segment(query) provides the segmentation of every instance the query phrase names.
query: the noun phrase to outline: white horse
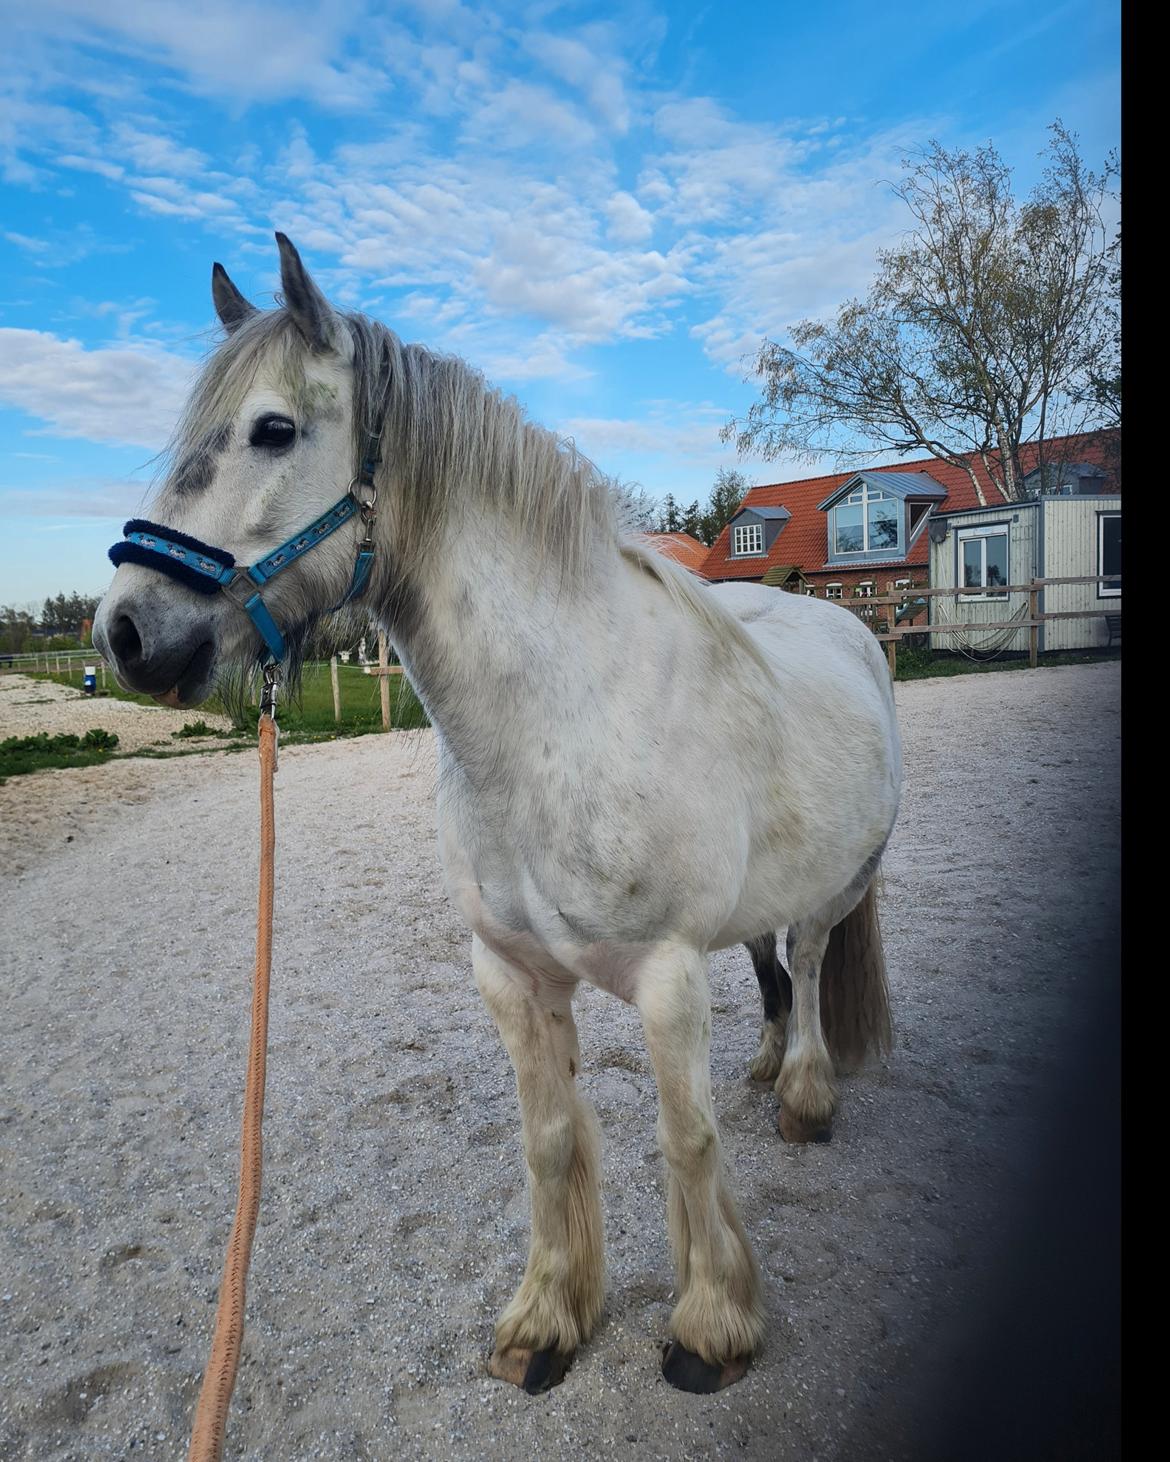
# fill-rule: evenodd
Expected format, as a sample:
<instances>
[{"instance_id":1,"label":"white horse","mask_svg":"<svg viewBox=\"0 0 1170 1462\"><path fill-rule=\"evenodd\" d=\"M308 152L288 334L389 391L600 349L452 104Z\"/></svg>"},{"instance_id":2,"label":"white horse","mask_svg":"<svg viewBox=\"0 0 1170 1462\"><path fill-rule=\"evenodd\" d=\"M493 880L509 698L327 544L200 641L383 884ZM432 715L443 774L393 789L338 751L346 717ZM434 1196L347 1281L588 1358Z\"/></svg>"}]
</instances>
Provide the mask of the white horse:
<instances>
[{"instance_id":1,"label":"white horse","mask_svg":"<svg viewBox=\"0 0 1170 1462\"><path fill-rule=\"evenodd\" d=\"M679 1280L663 1374L678 1388L707 1392L738 1379L765 1334L758 1271L728 1188L710 1090L708 952L746 942L764 993L764 1031L750 1074L777 1082L780 1133L789 1141L826 1140L836 1100L835 1063L853 1063L891 1040L874 879L897 812L902 767L890 677L872 633L840 606L754 585L708 587L625 532L612 484L461 361L403 343L381 323L333 310L280 234L283 307L257 311L215 265L212 294L227 337L206 364L177 433L171 466L154 502L160 531L230 560L256 564L360 482L374 564L360 600L387 631L434 724L440 762L438 836L448 892L472 931L471 968L515 1068L531 1197L531 1244L524 1280L497 1323L490 1373L535 1391L557 1382L600 1315L604 1292L598 1124L575 1084L580 1058L571 1000L582 979L637 1007L658 1085L658 1138L669 1168L668 1222ZM93 637L124 685L187 707L207 697L219 671L264 658L260 635L234 597L172 582L146 554L120 566L98 613ZM264 588L265 611L283 631L293 661L306 630L351 587L361 526L355 516ZM776 958L778 929L787 929L787 972Z\"/></svg>"}]
</instances>

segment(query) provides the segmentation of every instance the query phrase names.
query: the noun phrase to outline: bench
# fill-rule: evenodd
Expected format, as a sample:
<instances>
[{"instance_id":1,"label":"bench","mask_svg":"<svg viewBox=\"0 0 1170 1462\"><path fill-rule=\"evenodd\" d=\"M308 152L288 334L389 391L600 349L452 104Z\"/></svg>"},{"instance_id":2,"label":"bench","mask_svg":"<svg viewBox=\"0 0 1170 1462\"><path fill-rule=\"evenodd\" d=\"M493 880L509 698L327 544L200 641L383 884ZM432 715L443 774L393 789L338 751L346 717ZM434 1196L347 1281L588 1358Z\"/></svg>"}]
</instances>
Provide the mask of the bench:
<instances>
[{"instance_id":1,"label":"bench","mask_svg":"<svg viewBox=\"0 0 1170 1462\"><path fill-rule=\"evenodd\" d=\"M1104 615L1108 634L1107 648L1112 648L1115 637L1120 640L1122 615L1118 613L1108 613Z\"/></svg>"}]
</instances>

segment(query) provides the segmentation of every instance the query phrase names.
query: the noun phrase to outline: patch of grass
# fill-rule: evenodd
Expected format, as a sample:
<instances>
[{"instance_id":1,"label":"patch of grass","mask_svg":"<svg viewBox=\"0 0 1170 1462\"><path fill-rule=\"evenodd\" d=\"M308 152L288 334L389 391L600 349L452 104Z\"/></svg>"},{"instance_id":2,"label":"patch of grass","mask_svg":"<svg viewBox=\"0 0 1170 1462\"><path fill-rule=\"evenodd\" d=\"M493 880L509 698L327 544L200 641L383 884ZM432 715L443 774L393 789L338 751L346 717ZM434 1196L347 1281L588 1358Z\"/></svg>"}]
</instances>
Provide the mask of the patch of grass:
<instances>
[{"instance_id":1,"label":"patch of grass","mask_svg":"<svg viewBox=\"0 0 1170 1462\"><path fill-rule=\"evenodd\" d=\"M935 652L925 647L900 645L897 654L897 681L944 677L998 671L1024 670L1030 668L1027 654L1017 653L987 660L971 659L963 655ZM1120 651L1089 651L1050 652L1039 657L1039 669L1120 660Z\"/></svg>"},{"instance_id":2,"label":"patch of grass","mask_svg":"<svg viewBox=\"0 0 1170 1462\"><path fill-rule=\"evenodd\" d=\"M379 677L367 675L360 666L341 664L338 669L342 716L340 722L335 722L328 661L305 665L300 690L296 698L278 694L277 714L282 740L289 744L371 733L381 731ZM424 728L430 724L426 713L404 675L390 677L391 724L395 730ZM111 697L152 707L157 704L151 697L121 690L111 678L108 689ZM76 673L37 672L34 678L79 688L80 676ZM254 739L259 712L257 706L250 706L238 731ZM217 695L203 704L207 713L230 714ZM185 727L172 735L178 738L220 734L212 728L198 732ZM197 720L189 725L198 726L207 724Z\"/></svg>"},{"instance_id":3,"label":"patch of grass","mask_svg":"<svg viewBox=\"0 0 1170 1462\"><path fill-rule=\"evenodd\" d=\"M25 737L10 737L0 742L0 784L9 776L25 774L43 769L94 765L108 760L119 740L116 734L95 728L80 736L64 733L51 736L46 733Z\"/></svg>"}]
</instances>

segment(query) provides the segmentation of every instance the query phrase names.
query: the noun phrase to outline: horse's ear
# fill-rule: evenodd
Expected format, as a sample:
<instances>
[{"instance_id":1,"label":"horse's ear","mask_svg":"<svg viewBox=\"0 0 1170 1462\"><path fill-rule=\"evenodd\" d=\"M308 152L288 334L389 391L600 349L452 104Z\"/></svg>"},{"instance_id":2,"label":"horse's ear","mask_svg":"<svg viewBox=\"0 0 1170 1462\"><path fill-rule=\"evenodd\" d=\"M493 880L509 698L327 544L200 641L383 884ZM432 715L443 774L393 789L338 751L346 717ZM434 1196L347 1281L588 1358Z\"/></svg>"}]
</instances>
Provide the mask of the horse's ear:
<instances>
[{"instance_id":1,"label":"horse's ear","mask_svg":"<svg viewBox=\"0 0 1170 1462\"><path fill-rule=\"evenodd\" d=\"M281 270L281 281L284 303L301 333L313 351L319 352L334 348L336 337L334 313L327 300L309 276L297 251L286 235L277 231L276 238L280 252Z\"/></svg>"},{"instance_id":2,"label":"horse's ear","mask_svg":"<svg viewBox=\"0 0 1170 1462\"><path fill-rule=\"evenodd\" d=\"M216 261L212 271L212 296L217 315L229 335L258 311L242 294L231 280L223 266Z\"/></svg>"}]
</instances>

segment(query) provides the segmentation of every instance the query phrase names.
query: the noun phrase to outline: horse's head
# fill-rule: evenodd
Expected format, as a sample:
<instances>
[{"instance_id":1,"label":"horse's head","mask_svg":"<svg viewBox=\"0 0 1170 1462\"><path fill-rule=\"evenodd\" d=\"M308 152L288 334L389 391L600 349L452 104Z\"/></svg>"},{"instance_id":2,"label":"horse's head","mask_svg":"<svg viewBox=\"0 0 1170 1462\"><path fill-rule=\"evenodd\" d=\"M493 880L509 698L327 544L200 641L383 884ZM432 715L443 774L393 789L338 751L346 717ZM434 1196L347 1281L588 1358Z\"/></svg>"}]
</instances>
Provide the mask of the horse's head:
<instances>
[{"instance_id":1,"label":"horse's head","mask_svg":"<svg viewBox=\"0 0 1170 1462\"><path fill-rule=\"evenodd\" d=\"M119 566L94 622L94 642L124 686L187 707L208 696L218 668L254 663L265 655L262 633L239 606L252 584L220 586L180 562L183 542L214 570L218 560L243 566L260 564L345 496L362 450L362 408L355 405L355 339L345 319L334 311L309 277L293 245L279 233L283 307L260 312L243 297L218 263L213 270L211 293L227 338L203 367L174 439L167 474L151 506L152 523L132 525L149 530L111 553ZM264 609L283 630L295 632L342 597L351 580L361 527L356 514L263 586ZM149 531L168 536L172 561L163 561Z\"/></svg>"}]
</instances>

